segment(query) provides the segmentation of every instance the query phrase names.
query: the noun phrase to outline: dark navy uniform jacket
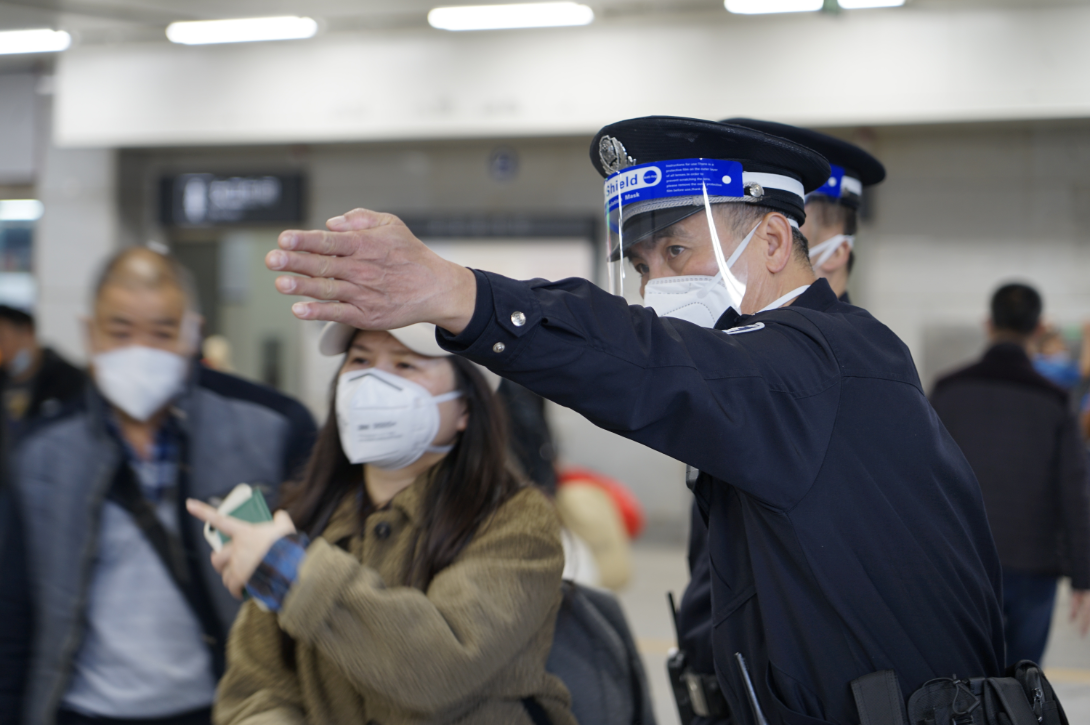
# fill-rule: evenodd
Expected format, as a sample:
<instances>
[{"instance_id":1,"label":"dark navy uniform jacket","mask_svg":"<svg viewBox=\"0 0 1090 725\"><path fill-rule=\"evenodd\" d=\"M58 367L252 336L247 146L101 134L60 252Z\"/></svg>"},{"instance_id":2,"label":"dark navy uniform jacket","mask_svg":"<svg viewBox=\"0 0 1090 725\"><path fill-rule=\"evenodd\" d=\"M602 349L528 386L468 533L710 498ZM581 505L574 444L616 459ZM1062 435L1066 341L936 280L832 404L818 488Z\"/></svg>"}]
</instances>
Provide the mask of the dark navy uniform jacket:
<instances>
[{"instance_id":1,"label":"dark navy uniform jacket","mask_svg":"<svg viewBox=\"0 0 1090 725\"><path fill-rule=\"evenodd\" d=\"M839 303L824 280L817 281L789 307L740 318L735 328L723 332L657 316L580 279L520 282L477 271L478 301L471 324L458 336L437 333L443 346L584 415L595 424L665 453L702 471L694 490L707 524L711 574L715 672L738 723L753 722L733 654L745 655L759 701L771 725L857 722L849 681L876 670L895 669L907 695L933 676L999 675L1003 658L999 565L975 476L925 398L908 349L894 334L862 309Z\"/></svg>"},{"instance_id":2,"label":"dark navy uniform jacket","mask_svg":"<svg viewBox=\"0 0 1090 725\"><path fill-rule=\"evenodd\" d=\"M685 654L688 667L697 674L714 674L714 660L711 634L712 630L711 577L710 561L707 554L707 526L698 503L692 505L687 557L690 573L690 581L683 594L677 614L679 647ZM726 329L738 323L737 314L729 311L717 322L716 329ZM713 720L697 717L693 725L723 724L729 722L729 716ZM849 295L846 290L838 299L841 303L851 304Z\"/></svg>"}]
</instances>

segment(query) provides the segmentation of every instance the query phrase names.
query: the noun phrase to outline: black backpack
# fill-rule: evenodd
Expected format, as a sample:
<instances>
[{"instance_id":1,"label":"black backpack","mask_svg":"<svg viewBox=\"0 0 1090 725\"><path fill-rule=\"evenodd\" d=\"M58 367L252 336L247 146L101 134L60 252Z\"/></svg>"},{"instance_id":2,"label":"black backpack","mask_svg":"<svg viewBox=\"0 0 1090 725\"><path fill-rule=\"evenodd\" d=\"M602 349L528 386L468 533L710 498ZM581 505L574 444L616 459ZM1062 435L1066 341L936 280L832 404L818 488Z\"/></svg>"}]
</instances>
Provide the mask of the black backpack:
<instances>
[{"instance_id":1,"label":"black backpack","mask_svg":"<svg viewBox=\"0 0 1090 725\"><path fill-rule=\"evenodd\" d=\"M611 593L565 581L564 598L558 617L553 645L547 663L547 670L561 679L572 695L572 711L577 721L583 725L656 725L643 665L619 602Z\"/></svg>"}]
</instances>

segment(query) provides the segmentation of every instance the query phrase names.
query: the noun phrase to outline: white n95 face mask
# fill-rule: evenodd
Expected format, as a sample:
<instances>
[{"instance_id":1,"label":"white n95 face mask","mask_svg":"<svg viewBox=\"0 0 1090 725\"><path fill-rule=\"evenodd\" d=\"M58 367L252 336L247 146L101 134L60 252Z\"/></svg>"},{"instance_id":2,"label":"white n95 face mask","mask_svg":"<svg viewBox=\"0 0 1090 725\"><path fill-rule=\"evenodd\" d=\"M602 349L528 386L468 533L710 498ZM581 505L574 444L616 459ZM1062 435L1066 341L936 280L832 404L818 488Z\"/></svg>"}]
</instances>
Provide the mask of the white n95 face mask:
<instances>
[{"instance_id":1,"label":"white n95 face mask","mask_svg":"<svg viewBox=\"0 0 1090 725\"><path fill-rule=\"evenodd\" d=\"M647 281L644 291L644 305L654 310L659 316L685 320L706 328L712 328L727 309L733 307L741 314L741 303L746 291L746 285L728 272L745 249L760 226L759 221L733 252L730 258L720 265L721 270L725 267L729 276L726 281L722 271L714 276L698 275L659 278ZM719 249L717 239L714 246Z\"/></svg>"},{"instance_id":2,"label":"white n95 face mask","mask_svg":"<svg viewBox=\"0 0 1090 725\"><path fill-rule=\"evenodd\" d=\"M439 403L461 397L460 390L434 396L419 384L382 370L370 369L343 373L337 382L336 405L338 430L345 455L354 464L366 463L385 469L405 468L415 462L426 452L447 453L453 446L431 446L440 426Z\"/></svg>"},{"instance_id":3,"label":"white n95 face mask","mask_svg":"<svg viewBox=\"0 0 1090 725\"><path fill-rule=\"evenodd\" d=\"M146 421L182 390L188 367L188 360L179 354L159 349L133 345L92 356L95 384L108 401L138 421Z\"/></svg>"}]
</instances>

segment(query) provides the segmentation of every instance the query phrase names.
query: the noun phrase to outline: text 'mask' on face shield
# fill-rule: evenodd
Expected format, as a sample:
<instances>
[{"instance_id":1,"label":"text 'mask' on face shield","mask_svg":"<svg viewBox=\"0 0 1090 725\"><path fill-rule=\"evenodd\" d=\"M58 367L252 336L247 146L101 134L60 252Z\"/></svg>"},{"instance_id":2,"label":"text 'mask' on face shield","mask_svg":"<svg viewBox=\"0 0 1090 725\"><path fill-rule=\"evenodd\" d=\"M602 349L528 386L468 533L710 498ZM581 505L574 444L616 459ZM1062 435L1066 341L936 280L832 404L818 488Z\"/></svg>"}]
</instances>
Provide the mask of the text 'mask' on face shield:
<instances>
[{"instance_id":1,"label":"text 'mask' on face shield","mask_svg":"<svg viewBox=\"0 0 1090 725\"><path fill-rule=\"evenodd\" d=\"M651 269L651 278L643 291L643 303L661 315L684 319L710 328L727 307L739 308L746 287L730 270L752 233L726 257L714 221L713 204L752 201L746 198L746 185L741 164L735 161L696 158L663 161L627 166L611 173L604 182L607 236L606 247L609 291L635 301L632 291L639 289L640 275L631 263L633 255ZM669 246L668 228L697 214L706 225L719 271L716 275L660 276L660 265L651 260L665 260L663 247Z\"/></svg>"}]
</instances>

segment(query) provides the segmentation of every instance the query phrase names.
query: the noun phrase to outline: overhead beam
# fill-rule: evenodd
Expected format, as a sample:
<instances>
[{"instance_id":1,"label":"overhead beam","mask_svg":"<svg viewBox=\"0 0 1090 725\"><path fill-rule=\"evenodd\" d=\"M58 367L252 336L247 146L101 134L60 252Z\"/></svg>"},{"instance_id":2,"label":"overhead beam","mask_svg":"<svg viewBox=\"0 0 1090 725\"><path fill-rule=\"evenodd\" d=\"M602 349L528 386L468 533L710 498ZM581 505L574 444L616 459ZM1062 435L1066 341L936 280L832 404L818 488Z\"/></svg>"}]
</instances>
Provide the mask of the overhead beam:
<instances>
[{"instance_id":1,"label":"overhead beam","mask_svg":"<svg viewBox=\"0 0 1090 725\"><path fill-rule=\"evenodd\" d=\"M742 114L821 126L1070 118L1090 116L1090 45L1084 42L1083 29L1090 26L1090 7L942 10L908 5L901 9L754 17L716 15L713 22L687 15L648 21L612 20L577 29L478 33L401 30L378 33L333 33L309 41L181 48L160 43L76 48L60 57L57 74L56 141L69 146L126 146L347 141L498 136L586 135L618 118L660 113L715 118Z\"/></svg>"}]
</instances>

